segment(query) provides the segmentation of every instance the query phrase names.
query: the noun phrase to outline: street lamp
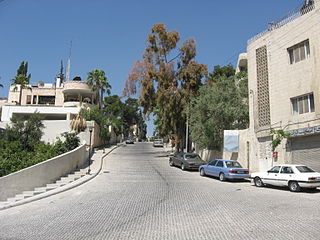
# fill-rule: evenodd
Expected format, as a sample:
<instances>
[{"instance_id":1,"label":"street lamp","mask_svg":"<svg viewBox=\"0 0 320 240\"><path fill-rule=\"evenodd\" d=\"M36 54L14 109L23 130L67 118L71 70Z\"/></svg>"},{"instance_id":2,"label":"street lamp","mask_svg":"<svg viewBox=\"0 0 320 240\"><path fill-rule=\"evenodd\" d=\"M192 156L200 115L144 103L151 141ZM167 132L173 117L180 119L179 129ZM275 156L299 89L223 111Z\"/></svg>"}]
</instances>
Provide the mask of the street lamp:
<instances>
[{"instance_id":1,"label":"street lamp","mask_svg":"<svg viewBox=\"0 0 320 240\"><path fill-rule=\"evenodd\" d=\"M88 170L87 174L90 174L91 169L90 171L91 157L91 143L92 133L94 126L90 124L88 127L90 133L89 138L89 157Z\"/></svg>"}]
</instances>

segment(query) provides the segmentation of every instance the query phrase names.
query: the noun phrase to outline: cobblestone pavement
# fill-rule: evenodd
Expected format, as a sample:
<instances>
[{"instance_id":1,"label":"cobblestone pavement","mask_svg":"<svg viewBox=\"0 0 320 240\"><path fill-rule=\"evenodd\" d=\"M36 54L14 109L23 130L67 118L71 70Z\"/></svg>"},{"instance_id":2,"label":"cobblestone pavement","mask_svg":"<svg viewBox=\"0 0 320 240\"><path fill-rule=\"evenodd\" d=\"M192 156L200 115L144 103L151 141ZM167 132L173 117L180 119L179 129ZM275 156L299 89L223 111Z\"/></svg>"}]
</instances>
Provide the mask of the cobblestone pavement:
<instances>
[{"instance_id":1,"label":"cobblestone pavement","mask_svg":"<svg viewBox=\"0 0 320 240\"><path fill-rule=\"evenodd\" d=\"M292 193L285 189L273 188L256 188L248 182L221 182L216 179L208 177L200 177L198 172L183 171L174 167L169 167L168 158L162 149L154 148L148 143L138 143L119 148L105 158L103 171L95 179L69 191L31 203L0 211L0 239L149 239L275 239L320 239L320 191L312 191L297 193Z\"/></svg>"}]
</instances>

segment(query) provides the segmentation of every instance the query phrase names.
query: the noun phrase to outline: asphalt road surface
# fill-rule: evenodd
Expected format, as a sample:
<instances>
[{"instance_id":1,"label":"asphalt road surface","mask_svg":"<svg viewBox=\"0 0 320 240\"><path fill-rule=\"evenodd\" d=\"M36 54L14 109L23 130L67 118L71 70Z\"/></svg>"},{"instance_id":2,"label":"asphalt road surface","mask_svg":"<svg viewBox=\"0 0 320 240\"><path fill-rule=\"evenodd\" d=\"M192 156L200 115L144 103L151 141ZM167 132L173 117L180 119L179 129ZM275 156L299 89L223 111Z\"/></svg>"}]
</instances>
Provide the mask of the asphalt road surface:
<instances>
[{"instance_id":1,"label":"asphalt road surface","mask_svg":"<svg viewBox=\"0 0 320 240\"><path fill-rule=\"evenodd\" d=\"M198 172L183 171L178 168L169 166L168 158L162 148L153 148L151 143L138 143L118 148L105 158L103 171L94 179L78 187L51 197L23 205L0 211L0 239L126 239L226 239L320 239L320 191L310 191L298 193L294 193L282 188L257 188L249 182L221 182L217 179L208 177L200 177Z\"/></svg>"}]
</instances>

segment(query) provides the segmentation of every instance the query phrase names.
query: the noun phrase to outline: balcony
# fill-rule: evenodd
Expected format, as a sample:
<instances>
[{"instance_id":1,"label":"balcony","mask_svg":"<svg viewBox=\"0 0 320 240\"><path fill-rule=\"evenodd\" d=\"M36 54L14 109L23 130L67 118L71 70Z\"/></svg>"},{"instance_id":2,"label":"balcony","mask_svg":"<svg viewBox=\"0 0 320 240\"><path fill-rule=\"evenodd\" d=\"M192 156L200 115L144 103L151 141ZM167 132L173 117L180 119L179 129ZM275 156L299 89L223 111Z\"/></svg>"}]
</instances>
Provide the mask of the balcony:
<instances>
[{"instance_id":1,"label":"balcony","mask_svg":"<svg viewBox=\"0 0 320 240\"><path fill-rule=\"evenodd\" d=\"M94 93L91 88L86 82L80 81L67 81L69 82L64 82L63 93L69 95L80 95L89 96L94 94Z\"/></svg>"}]
</instances>

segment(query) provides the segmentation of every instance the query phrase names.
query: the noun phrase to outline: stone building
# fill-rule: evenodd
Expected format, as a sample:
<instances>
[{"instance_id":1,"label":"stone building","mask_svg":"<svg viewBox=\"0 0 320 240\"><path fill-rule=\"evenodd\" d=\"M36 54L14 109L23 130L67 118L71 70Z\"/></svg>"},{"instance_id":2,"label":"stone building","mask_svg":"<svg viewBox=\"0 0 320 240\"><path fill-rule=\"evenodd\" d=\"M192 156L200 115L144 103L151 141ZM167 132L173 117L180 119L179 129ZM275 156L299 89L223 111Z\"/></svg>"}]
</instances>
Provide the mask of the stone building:
<instances>
[{"instance_id":1,"label":"stone building","mask_svg":"<svg viewBox=\"0 0 320 240\"><path fill-rule=\"evenodd\" d=\"M293 11L284 18L276 22L269 23L269 28L248 41L247 51L250 118L250 124L247 140L241 144L245 146L239 154L239 158L242 162L249 161L251 171L265 170L277 163L305 164L320 172L320 93L319 89L320 81L320 24L320 0L309 0L297 9ZM271 129L280 130L291 133L290 137L283 139L281 143L273 152L271 147L272 137L270 133Z\"/></svg>"},{"instance_id":2,"label":"stone building","mask_svg":"<svg viewBox=\"0 0 320 240\"><path fill-rule=\"evenodd\" d=\"M91 87L89 86L78 77L77 77L72 81L63 82L63 74L57 75L55 83L48 83L38 82L38 84L34 86L30 85L23 89L20 95L20 85L11 85L9 91L7 103L2 109L1 121L8 122L12 116L27 116L37 111L43 116L44 120L69 120L73 119L80 109L83 104L95 104L97 100L96 97L96 93L92 91ZM17 105L20 101L21 105Z\"/></svg>"}]
</instances>

